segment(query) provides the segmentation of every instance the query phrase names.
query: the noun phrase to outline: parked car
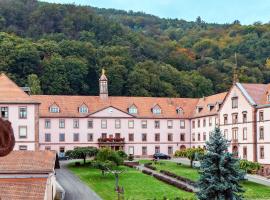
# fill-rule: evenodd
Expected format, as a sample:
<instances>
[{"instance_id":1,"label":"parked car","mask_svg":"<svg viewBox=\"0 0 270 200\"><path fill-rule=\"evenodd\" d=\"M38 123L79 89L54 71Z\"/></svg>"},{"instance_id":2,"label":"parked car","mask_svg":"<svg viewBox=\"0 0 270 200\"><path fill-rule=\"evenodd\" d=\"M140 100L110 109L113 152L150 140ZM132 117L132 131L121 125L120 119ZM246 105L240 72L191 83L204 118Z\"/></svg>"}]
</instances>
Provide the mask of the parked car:
<instances>
[{"instance_id":1,"label":"parked car","mask_svg":"<svg viewBox=\"0 0 270 200\"><path fill-rule=\"evenodd\" d=\"M65 153L59 153L58 155L58 159L61 160L69 160L70 159L69 156L66 156Z\"/></svg>"},{"instance_id":2,"label":"parked car","mask_svg":"<svg viewBox=\"0 0 270 200\"><path fill-rule=\"evenodd\" d=\"M171 157L170 156L163 153L155 153L153 156L154 159L171 159Z\"/></svg>"}]
</instances>

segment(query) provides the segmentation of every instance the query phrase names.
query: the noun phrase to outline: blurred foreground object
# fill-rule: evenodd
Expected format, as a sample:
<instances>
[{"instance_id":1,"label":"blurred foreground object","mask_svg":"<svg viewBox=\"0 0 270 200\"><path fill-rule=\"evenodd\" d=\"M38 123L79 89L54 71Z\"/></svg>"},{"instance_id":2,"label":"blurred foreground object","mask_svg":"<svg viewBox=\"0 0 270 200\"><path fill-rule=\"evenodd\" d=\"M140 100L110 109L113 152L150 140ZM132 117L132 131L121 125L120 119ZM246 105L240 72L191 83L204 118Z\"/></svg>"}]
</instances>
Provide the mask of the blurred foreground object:
<instances>
[{"instance_id":1,"label":"blurred foreground object","mask_svg":"<svg viewBox=\"0 0 270 200\"><path fill-rule=\"evenodd\" d=\"M6 120L4 122L4 120L0 118L0 157L6 156L8 154L13 150L15 144L15 140L13 130L10 122Z\"/></svg>"}]
</instances>

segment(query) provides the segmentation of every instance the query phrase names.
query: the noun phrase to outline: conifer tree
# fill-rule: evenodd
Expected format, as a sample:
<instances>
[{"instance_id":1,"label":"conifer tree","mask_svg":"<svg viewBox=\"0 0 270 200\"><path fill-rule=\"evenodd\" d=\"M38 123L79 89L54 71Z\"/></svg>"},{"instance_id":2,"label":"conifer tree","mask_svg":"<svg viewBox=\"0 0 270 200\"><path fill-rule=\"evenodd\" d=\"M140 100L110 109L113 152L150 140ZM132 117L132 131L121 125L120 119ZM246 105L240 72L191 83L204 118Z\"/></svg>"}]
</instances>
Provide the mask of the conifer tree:
<instances>
[{"instance_id":1,"label":"conifer tree","mask_svg":"<svg viewBox=\"0 0 270 200\"><path fill-rule=\"evenodd\" d=\"M239 182L244 179L245 173L240 169L239 164L239 159L235 158L232 154L228 152L228 142L223 136L219 128L215 128L211 135L209 140L206 144L206 152L201 161L200 178L198 183L199 191L197 194L198 199L203 200L240 200L244 198L240 194L244 192Z\"/></svg>"}]
</instances>

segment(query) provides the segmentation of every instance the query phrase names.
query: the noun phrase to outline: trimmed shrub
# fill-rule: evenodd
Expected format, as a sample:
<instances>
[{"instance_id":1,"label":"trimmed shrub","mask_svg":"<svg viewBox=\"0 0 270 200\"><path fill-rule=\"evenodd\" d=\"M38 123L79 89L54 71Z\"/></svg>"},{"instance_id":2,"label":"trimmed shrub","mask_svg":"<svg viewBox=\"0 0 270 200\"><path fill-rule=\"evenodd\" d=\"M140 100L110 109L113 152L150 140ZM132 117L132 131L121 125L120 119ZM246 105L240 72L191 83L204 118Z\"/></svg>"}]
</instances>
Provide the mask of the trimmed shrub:
<instances>
[{"instance_id":1,"label":"trimmed shrub","mask_svg":"<svg viewBox=\"0 0 270 200\"><path fill-rule=\"evenodd\" d=\"M151 171L143 170L142 169L142 173L149 175L152 175L152 172Z\"/></svg>"},{"instance_id":2,"label":"trimmed shrub","mask_svg":"<svg viewBox=\"0 0 270 200\"><path fill-rule=\"evenodd\" d=\"M168 171L164 170L160 170L160 174L161 173L170 177L174 178L178 180L186 183L193 186L196 186L196 182L184 177L180 176Z\"/></svg>"},{"instance_id":3,"label":"trimmed shrub","mask_svg":"<svg viewBox=\"0 0 270 200\"><path fill-rule=\"evenodd\" d=\"M153 166L152 167L152 163L145 163L144 166L145 167L152 170L157 170L157 168Z\"/></svg>"},{"instance_id":4,"label":"trimmed shrub","mask_svg":"<svg viewBox=\"0 0 270 200\"><path fill-rule=\"evenodd\" d=\"M139 162L136 161L134 162L124 162L124 165L131 168L137 168L135 167L139 165Z\"/></svg>"},{"instance_id":5,"label":"trimmed shrub","mask_svg":"<svg viewBox=\"0 0 270 200\"><path fill-rule=\"evenodd\" d=\"M184 190L188 192L193 192L193 190L188 188L186 188L188 187L178 182L174 181L170 179L157 174L153 174L153 175L155 178L168 184L176 187L180 189Z\"/></svg>"},{"instance_id":6,"label":"trimmed shrub","mask_svg":"<svg viewBox=\"0 0 270 200\"><path fill-rule=\"evenodd\" d=\"M240 160L240 169L241 169L247 172L248 173L252 174L256 174L261 168L262 167L260 163L259 165L259 163L246 160Z\"/></svg>"}]
</instances>

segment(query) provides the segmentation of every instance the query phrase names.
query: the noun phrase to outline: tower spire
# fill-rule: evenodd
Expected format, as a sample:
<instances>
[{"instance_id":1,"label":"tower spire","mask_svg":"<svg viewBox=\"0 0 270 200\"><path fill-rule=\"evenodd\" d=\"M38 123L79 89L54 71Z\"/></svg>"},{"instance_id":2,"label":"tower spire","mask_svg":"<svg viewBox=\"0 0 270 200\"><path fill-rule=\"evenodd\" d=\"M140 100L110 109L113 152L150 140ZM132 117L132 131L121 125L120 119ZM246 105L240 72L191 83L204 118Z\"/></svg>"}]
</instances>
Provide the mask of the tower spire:
<instances>
[{"instance_id":1,"label":"tower spire","mask_svg":"<svg viewBox=\"0 0 270 200\"><path fill-rule=\"evenodd\" d=\"M237 55L235 51L235 66L233 68L233 84L237 84L235 83L239 82L238 75L238 68L237 64L238 66L237 61Z\"/></svg>"},{"instance_id":2,"label":"tower spire","mask_svg":"<svg viewBox=\"0 0 270 200\"><path fill-rule=\"evenodd\" d=\"M99 91L100 89L99 95L102 100L104 100L108 99L108 80L105 74L105 69L102 69L102 73L100 78L99 81Z\"/></svg>"}]
</instances>

